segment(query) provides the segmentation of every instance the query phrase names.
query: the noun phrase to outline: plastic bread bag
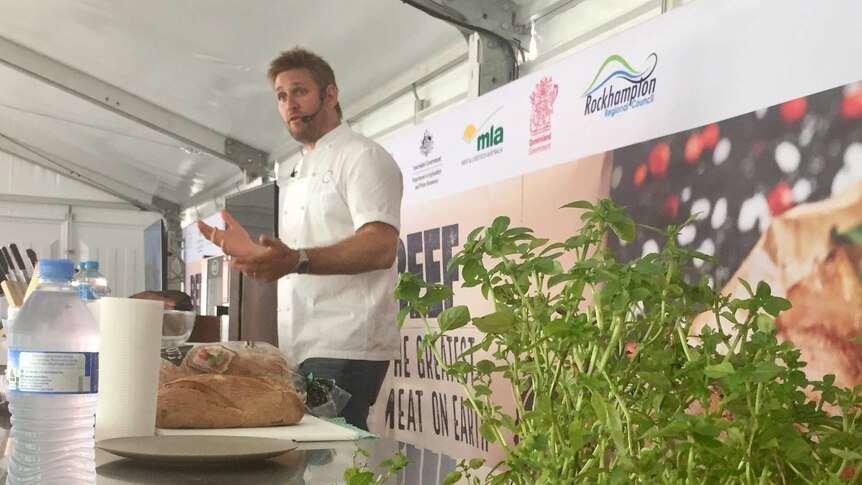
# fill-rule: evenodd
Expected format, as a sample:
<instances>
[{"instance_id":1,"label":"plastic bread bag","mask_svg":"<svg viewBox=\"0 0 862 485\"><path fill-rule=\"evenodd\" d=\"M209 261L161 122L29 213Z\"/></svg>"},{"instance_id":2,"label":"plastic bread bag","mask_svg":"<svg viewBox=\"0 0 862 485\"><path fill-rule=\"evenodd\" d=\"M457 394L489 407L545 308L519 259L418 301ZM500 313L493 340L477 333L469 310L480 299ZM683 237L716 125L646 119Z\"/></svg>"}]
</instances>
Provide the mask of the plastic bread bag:
<instances>
[{"instance_id":1,"label":"plastic bread bag","mask_svg":"<svg viewBox=\"0 0 862 485\"><path fill-rule=\"evenodd\" d=\"M201 344L191 344L161 349L161 358L159 380L159 386L177 379L199 374L215 374L254 377L269 377L278 378L293 384L294 367L288 361L279 349L267 343L261 342L236 341Z\"/></svg>"},{"instance_id":2,"label":"plastic bread bag","mask_svg":"<svg viewBox=\"0 0 862 485\"><path fill-rule=\"evenodd\" d=\"M277 378L291 384L306 404L306 412L320 418L336 418L350 398L350 394L335 385L333 380L325 379L318 379L304 373L277 348L265 342L235 341L201 344L191 344L161 349L159 386L180 378L202 374L215 374L254 377L268 377Z\"/></svg>"},{"instance_id":3,"label":"plastic bread bag","mask_svg":"<svg viewBox=\"0 0 862 485\"><path fill-rule=\"evenodd\" d=\"M296 388L301 395L304 395L306 404L306 413L314 416L320 418L328 419L337 417L344 408L351 397L351 394L337 386L332 379L317 378L311 373L305 374L298 370L294 383Z\"/></svg>"}]
</instances>

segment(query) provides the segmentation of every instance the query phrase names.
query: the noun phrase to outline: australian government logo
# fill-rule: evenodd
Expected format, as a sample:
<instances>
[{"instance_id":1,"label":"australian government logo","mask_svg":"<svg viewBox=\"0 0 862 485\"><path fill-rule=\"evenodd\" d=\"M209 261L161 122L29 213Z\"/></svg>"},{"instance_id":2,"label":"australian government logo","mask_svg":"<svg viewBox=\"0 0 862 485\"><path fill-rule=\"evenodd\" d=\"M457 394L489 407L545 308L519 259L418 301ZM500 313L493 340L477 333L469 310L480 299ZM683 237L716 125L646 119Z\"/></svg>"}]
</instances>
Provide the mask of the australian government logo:
<instances>
[{"instance_id":1,"label":"australian government logo","mask_svg":"<svg viewBox=\"0 0 862 485\"><path fill-rule=\"evenodd\" d=\"M464 128L463 135L464 142L471 146L473 154L461 161L461 165L466 165L491 158L500 154L503 152L505 133L504 127L494 122L495 115L503 108L502 104L486 117L482 122L477 125L470 123Z\"/></svg>"},{"instance_id":2,"label":"australian government logo","mask_svg":"<svg viewBox=\"0 0 862 485\"><path fill-rule=\"evenodd\" d=\"M655 98L656 82L655 71L658 60L657 53L652 53L647 58L642 69L635 69L626 59L619 55L611 55L603 63L594 77L590 85L581 97L585 99L585 116L603 112L605 117L612 117L643 106L653 103Z\"/></svg>"},{"instance_id":3,"label":"australian government logo","mask_svg":"<svg viewBox=\"0 0 862 485\"><path fill-rule=\"evenodd\" d=\"M442 171L442 158L439 156L433 157L434 145L434 138L432 133L426 129L419 144L419 153L422 155L423 159L413 164L412 181L416 190L437 184Z\"/></svg>"},{"instance_id":4,"label":"australian government logo","mask_svg":"<svg viewBox=\"0 0 862 485\"><path fill-rule=\"evenodd\" d=\"M544 77L536 85L533 92L530 97L532 108L530 123L529 153L530 155L550 149L552 136L552 117L554 106L559 90L558 84L554 83L552 77Z\"/></svg>"}]
</instances>

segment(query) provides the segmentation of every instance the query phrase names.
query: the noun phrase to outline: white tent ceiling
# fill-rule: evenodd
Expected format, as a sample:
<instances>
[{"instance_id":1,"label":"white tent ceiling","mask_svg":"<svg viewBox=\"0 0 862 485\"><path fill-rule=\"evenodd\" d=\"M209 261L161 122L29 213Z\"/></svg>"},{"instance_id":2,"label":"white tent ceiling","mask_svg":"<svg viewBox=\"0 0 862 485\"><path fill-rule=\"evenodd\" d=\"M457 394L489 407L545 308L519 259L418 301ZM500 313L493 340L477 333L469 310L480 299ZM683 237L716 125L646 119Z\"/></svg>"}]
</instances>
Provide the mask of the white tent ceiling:
<instances>
[{"instance_id":1,"label":"white tent ceiling","mask_svg":"<svg viewBox=\"0 0 862 485\"><path fill-rule=\"evenodd\" d=\"M157 112L144 120L160 119L160 128L197 131L229 137L271 155L287 153L294 144L281 124L265 74L269 62L281 51L300 44L324 56L335 68L344 109L443 50L468 49L463 37L456 29L396 0L181 0L0 0L0 60L18 67L0 64L0 148L42 165L79 174L82 179L139 200L155 196L182 206L189 205L197 194L217 186L239 174L238 166L110 110L147 114L150 107ZM34 66L31 70L54 79L47 83L21 71L22 65ZM69 79L78 95L60 88ZM133 99L114 96L111 87L118 88ZM121 99L126 105L114 107Z\"/></svg>"}]
</instances>

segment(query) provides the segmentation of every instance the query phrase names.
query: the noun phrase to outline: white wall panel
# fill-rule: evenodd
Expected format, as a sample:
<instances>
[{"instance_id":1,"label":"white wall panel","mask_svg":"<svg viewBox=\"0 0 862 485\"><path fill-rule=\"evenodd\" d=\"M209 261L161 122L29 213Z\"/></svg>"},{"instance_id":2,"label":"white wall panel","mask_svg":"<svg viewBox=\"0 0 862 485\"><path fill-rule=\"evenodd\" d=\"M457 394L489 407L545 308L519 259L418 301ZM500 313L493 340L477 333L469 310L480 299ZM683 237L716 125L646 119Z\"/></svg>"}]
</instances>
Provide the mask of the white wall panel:
<instances>
[{"instance_id":1,"label":"white wall panel","mask_svg":"<svg viewBox=\"0 0 862 485\"><path fill-rule=\"evenodd\" d=\"M75 203L94 204L103 203L115 207L121 200L92 187L32 163L4 153L0 153L0 196L51 197L45 201L65 200L65 204L53 203L15 202L0 200L0 246L15 243L22 249L32 248L41 258L69 258L76 262L90 259L99 261L102 274L107 278L115 296L125 297L144 290L143 230L159 218L159 214L132 209L84 207Z\"/></svg>"},{"instance_id":2,"label":"white wall panel","mask_svg":"<svg viewBox=\"0 0 862 485\"><path fill-rule=\"evenodd\" d=\"M115 202L123 202L122 200L90 186L33 163L26 161L7 153L0 151L0 194L42 196L98 201Z\"/></svg>"}]
</instances>

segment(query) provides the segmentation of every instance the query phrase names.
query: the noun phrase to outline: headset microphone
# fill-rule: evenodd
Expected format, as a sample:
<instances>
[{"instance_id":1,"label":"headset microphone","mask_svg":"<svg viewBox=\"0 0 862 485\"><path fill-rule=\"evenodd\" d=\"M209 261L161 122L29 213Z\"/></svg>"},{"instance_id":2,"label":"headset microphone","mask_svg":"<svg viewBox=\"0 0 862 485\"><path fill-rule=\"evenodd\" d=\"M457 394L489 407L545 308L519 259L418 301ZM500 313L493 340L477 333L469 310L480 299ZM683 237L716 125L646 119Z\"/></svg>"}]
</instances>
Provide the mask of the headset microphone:
<instances>
[{"instance_id":1,"label":"headset microphone","mask_svg":"<svg viewBox=\"0 0 862 485\"><path fill-rule=\"evenodd\" d=\"M301 121L306 124L310 123L322 110L324 106L323 100L324 102L326 95L325 91L321 90L319 99L320 103L319 107L313 114L300 117Z\"/></svg>"}]
</instances>

